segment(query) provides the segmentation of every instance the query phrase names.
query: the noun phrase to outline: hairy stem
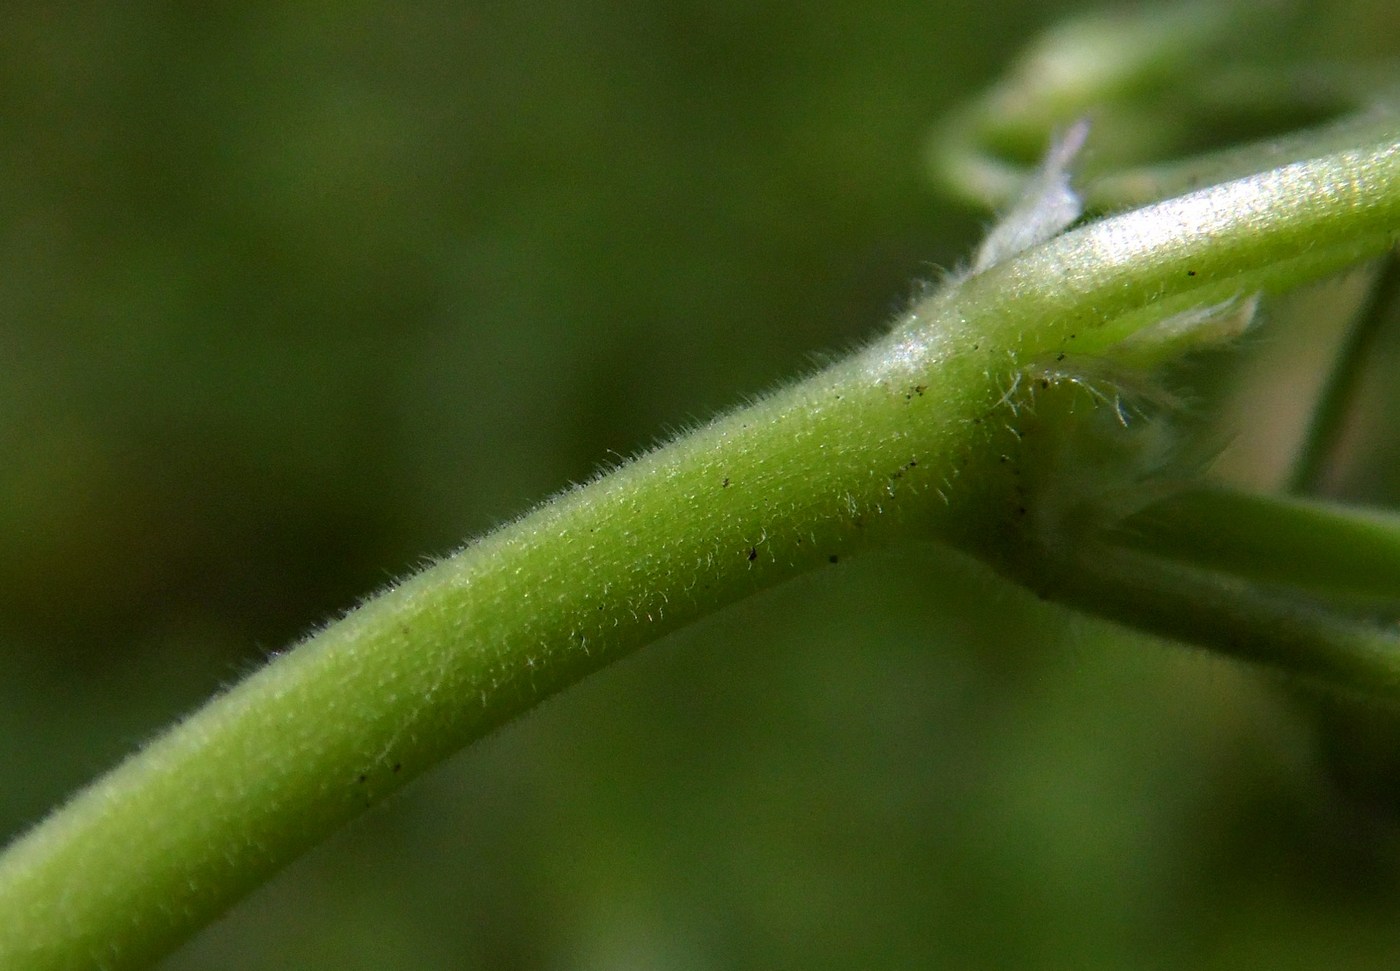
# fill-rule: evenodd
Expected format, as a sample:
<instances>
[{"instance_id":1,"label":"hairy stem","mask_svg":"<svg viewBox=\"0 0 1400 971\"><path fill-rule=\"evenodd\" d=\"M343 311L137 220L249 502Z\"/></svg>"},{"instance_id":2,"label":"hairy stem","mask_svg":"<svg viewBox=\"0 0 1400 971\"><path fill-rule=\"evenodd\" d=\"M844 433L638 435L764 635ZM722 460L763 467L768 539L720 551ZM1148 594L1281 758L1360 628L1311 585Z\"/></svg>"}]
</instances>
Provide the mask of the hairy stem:
<instances>
[{"instance_id":1,"label":"hairy stem","mask_svg":"<svg viewBox=\"0 0 1400 971\"><path fill-rule=\"evenodd\" d=\"M1284 167L1082 227L939 291L911 309L887 337L841 363L694 432L553 501L363 605L206 706L79 795L0 857L0 965L8 969L130 968L156 957L336 827L452 752L560 689L668 631L757 589L901 535L933 536L1004 560L1006 503L985 474L1015 418L1007 393L1031 367L1051 355L1108 356L1124 337L1184 303L1212 303L1258 289L1286 287L1391 247L1400 221L1400 143L1392 139ZM1324 638L1298 642L1299 665L1321 676L1354 674L1327 652L1370 651L1370 645Z\"/></svg>"}]
</instances>

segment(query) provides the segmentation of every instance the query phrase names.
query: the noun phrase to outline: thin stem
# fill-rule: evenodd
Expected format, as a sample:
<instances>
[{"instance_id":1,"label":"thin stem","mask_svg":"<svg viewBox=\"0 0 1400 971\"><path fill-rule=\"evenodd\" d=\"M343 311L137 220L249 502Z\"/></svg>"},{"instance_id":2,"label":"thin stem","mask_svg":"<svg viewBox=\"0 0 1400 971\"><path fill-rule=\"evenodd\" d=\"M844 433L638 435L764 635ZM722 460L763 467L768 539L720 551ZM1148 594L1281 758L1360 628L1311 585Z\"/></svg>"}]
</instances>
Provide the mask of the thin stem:
<instances>
[{"instance_id":1,"label":"thin stem","mask_svg":"<svg viewBox=\"0 0 1400 971\"><path fill-rule=\"evenodd\" d=\"M1072 563L1047 564L1035 589L1042 597L1158 635L1271 668L1288 677L1357 696L1400 704L1400 632L1357 620L1291 592L1264 587L1229 574L1205 570L1143 552L1105 545L1094 547Z\"/></svg>"},{"instance_id":2,"label":"thin stem","mask_svg":"<svg viewBox=\"0 0 1400 971\"><path fill-rule=\"evenodd\" d=\"M1232 293L1302 282L1349 260L1373 256L1391 246L1400 220L1400 141L1394 139L1302 162L1082 227L938 292L914 307L885 339L818 374L717 421L545 505L360 607L209 704L79 795L0 857L0 966L10 969L132 968L149 962L330 831L447 755L580 678L680 625L760 588L905 534L942 538L1005 560L1005 509L982 474L1015 426L1014 388L1035 363L1066 352L1111 357L1128 321L1145 328L1179 300L1219 301ZM1389 672L1372 661L1374 642L1320 626L1312 637L1288 641L1298 668L1352 683ZM1110 577L1085 578L1076 591L1084 599ZM1123 611L1149 596L1119 588ZM1231 621L1244 637L1250 617Z\"/></svg>"},{"instance_id":3,"label":"thin stem","mask_svg":"<svg viewBox=\"0 0 1400 971\"><path fill-rule=\"evenodd\" d=\"M1400 305L1400 258L1393 253L1383 260L1367 298L1336 357L1335 363L1321 395L1291 477L1290 492L1315 493L1322 490L1347 417L1352 410L1359 394L1366 366L1385 326Z\"/></svg>"},{"instance_id":4,"label":"thin stem","mask_svg":"<svg viewBox=\"0 0 1400 971\"><path fill-rule=\"evenodd\" d=\"M1400 513L1333 504L1317 500L1263 496L1216 488L1190 488L1148 508L1113 531L1112 538L1119 543L1255 582L1296 588L1329 598L1385 604L1400 612Z\"/></svg>"}]
</instances>

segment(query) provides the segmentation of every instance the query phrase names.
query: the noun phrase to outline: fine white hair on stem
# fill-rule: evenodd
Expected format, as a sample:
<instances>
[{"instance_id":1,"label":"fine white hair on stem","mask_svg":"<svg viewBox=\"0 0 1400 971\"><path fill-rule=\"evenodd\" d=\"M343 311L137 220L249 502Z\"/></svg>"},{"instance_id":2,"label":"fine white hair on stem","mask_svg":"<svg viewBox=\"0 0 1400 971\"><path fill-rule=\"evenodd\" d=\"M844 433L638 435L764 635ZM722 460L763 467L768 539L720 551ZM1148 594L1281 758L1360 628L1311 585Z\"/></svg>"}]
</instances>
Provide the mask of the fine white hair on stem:
<instances>
[{"instance_id":1,"label":"fine white hair on stem","mask_svg":"<svg viewBox=\"0 0 1400 971\"><path fill-rule=\"evenodd\" d=\"M1082 118L1054 141L1039 169L1029 178L1016 201L991 230L976 252L971 271L975 275L1061 233L1078 219L1083 211L1082 201L1070 184L1069 167L1085 143L1089 128L1088 121Z\"/></svg>"}]
</instances>

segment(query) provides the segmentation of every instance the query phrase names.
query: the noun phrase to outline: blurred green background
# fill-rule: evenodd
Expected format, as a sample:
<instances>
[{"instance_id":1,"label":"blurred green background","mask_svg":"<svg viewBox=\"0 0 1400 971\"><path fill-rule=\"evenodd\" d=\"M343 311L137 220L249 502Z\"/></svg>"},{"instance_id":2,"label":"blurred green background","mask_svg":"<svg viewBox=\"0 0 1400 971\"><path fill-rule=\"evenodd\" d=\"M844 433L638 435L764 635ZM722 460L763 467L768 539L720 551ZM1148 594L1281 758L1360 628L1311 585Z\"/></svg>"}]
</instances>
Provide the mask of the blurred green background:
<instances>
[{"instance_id":1,"label":"blurred green background","mask_svg":"<svg viewBox=\"0 0 1400 971\"><path fill-rule=\"evenodd\" d=\"M0 12L0 772L0 833L11 834L181 713L366 592L607 464L862 340L972 244L985 218L942 199L919 170L928 125L995 78L1017 48L1076 4L884 1L410 3L7 4ZM1260 674L1049 610L948 553L912 548L845 564L740 605L589 681L442 768L305 858L170 960L168 969L617 969L1025 967L1394 967L1400 958L1400 861L1390 728L1320 734L1317 717ZM1393 3L1312 4L1306 43L1337 56L1396 54L1400 31ZM1371 500L1396 501L1400 454L1369 449Z\"/></svg>"}]
</instances>

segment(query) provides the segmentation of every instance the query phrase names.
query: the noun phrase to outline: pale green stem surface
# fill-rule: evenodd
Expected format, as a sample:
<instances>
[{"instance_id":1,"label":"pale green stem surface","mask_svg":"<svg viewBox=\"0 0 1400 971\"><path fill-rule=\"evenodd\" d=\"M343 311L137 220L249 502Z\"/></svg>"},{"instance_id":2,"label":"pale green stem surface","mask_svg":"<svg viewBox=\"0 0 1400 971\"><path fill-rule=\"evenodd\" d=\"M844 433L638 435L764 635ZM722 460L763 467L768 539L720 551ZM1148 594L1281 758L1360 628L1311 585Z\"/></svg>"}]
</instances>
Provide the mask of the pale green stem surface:
<instances>
[{"instance_id":1,"label":"pale green stem surface","mask_svg":"<svg viewBox=\"0 0 1400 971\"><path fill-rule=\"evenodd\" d=\"M0 968L15 969L132 968L155 959L336 827L444 757L567 685L656 637L750 592L881 542L913 533L954 542L996 562L1017 558L1004 548L1020 510L992 469L1016 417L1007 393L1028 370L1055 355L1112 358L1116 342L1179 304L1198 304L1296 283L1392 247L1400 221L1400 144L1393 139L1278 169L1086 226L937 292L913 308L882 341L813 376L559 497L360 607L212 702L83 792L0 857ZM1323 677L1336 665L1312 664Z\"/></svg>"}]
</instances>

